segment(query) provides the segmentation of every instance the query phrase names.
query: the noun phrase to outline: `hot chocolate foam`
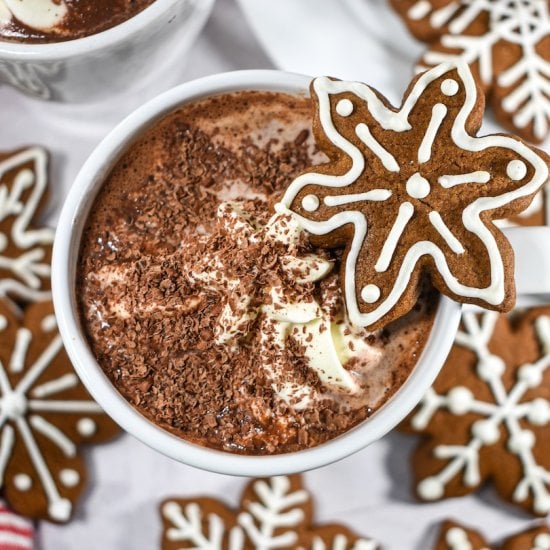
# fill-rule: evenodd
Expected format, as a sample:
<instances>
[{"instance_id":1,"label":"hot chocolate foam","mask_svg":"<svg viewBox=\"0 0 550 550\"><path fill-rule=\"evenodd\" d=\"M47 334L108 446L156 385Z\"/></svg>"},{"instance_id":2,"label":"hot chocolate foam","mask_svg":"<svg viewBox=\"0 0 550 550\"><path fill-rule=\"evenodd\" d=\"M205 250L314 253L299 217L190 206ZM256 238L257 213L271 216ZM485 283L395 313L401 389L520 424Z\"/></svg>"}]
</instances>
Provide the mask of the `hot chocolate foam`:
<instances>
[{"instance_id":1,"label":"hot chocolate foam","mask_svg":"<svg viewBox=\"0 0 550 550\"><path fill-rule=\"evenodd\" d=\"M132 17L152 3L155 0L0 0L0 40L8 40L26 42L54 42L73 39L97 33L111 27L115 26Z\"/></svg>"},{"instance_id":2,"label":"hot chocolate foam","mask_svg":"<svg viewBox=\"0 0 550 550\"><path fill-rule=\"evenodd\" d=\"M215 97L183 107L150 129L118 163L92 209L81 249L79 297L83 320L92 349L104 370L124 396L147 417L183 437L214 447L249 453L278 453L316 445L352 427L382 405L408 377L425 343L434 317L428 304L433 296L428 289L414 312L385 330L370 334L348 324L337 275L341 258L339 253L316 250L289 213L274 213L272 204L300 170L325 159L316 150L310 132L309 100L280 94L245 92Z\"/></svg>"}]
</instances>

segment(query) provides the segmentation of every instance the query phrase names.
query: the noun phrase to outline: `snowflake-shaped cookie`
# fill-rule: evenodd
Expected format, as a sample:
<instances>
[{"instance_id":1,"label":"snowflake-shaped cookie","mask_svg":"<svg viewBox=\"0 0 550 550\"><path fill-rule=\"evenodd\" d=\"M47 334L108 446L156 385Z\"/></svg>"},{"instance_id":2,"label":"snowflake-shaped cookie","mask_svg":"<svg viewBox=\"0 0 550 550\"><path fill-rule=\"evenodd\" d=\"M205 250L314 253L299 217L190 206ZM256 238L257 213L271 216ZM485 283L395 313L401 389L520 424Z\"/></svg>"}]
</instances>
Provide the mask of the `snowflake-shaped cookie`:
<instances>
[{"instance_id":1,"label":"snowflake-shaped cookie","mask_svg":"<svg viewBox=\"0 0 550 550\"><path fill-rule=\"evenodd\" d=\"M74 503L85 487L85 472L83 460L78 453L78 446L82 443L103 442L113 437L118 430L90 397L78 379L63 349L61 338L57 330L52 304L45 302L28 306L23 321L18 320L7 306L0 301L0 483L4 496L14 510L28 517L48 519L57 522L65 522L70 518Z\"/></svg>"},{"instance_id":2,"label":"snowflake-shaped cookie","mask_svg":"<svg viewBox=\"0 0 550 550\"><path fill-rule=\"evenodd\" d=\"M315 105L314 133L318 144L331 161L301 175L288 187L278 210L290 209L306 230L316 236L314 243L324 247L347 246L342 278L349 317L354 324L376 329L407 313L415 305L421 275L427 271L437 289L458 301L474 303L486 308L507 311L514 304L513 261L509 243L491 221L513 215L525 209L548 177L547 157L515 138L503 135L475 137L482 121L483 101L467 65L459 62L439 66L419 76L411 85L399 110L392 109L385 99L365 84L318 78L313 81L311 91Z\"/></svg>"},{"instance_id":3,"label":"snowflake-shaped cookie","mask_svg":"<svg viewBox=\"0 0 550 550\"><path fill-rule=\"evenodd\" d=\"M493 549L508 550L550 550L550 527L543 525L538 526L510 536L500 543L496 545L490 544L482 534L476 530L462 525L454 521L445 521L441 526L439 535L434 550L489 550Z\"/></svg>"},{"instance_id":4,"label":"snowflake-shaped cookie","mask_svg":"<svg viewBox=\"0 0 550 550\"><path fill-rule=\"evenodd\" d=\"M512 321L491 311L481 314L465 313L450 356L438 378L410 419L407 428L427 436L413 457L416 492L420 499L429 501L472 493L491 478L502 497L538 515L549 514L550 508L550 308L533 310Z\"/></svg>"},{"instance_id":5,"label":"snowflake-shaped cookie","mask_svg":"<svg viewBox=\"0 0 550 550\"><path fill-rule=\"evenodd\" d=\"M27 302L48 299L50 286L50 270L51 252L54 235L54 230L48 228L36 229L32 227L35 218L44 204L46 196L48 161L47 153L41 148L35 147L6 154L0 154L0 295Z\"/></svg>"},{"instance_id":6,"label":"snowflake-shaped cookie","mask_svg":"<svg viewBox=\"0 0 550 550\"><path fill-rule=\"evenodd\" d=\"M250 482L242 496L240 510L234 512L217 500L207 498L189 499L168 499L160 506L164 528L162 544L162 550L176 550L190 548L208 550L259 550L282 549L305 550L377 550L379 545L370 539L361 538L341 525L312 526L313 505L311 497L303 487L300 476L281 476L267 479L257 479Z\"/></svg>"},{"instance_id":7,"label":"snowflake-shaped cookie","mask_svg":"<svg viewBox=\"0 0 550 550\"><path fill-rule=\"evenodd\" d=\"M549 133L550 116L550 3L546 0L392 0L392 4L405 20L410 30L419 39L427 42L431 45L419 64L419 70L459 58L469 63L486 94L490 97L496 114L502 123L527 139L540 143Z\"/></svg>"}]
</instances>

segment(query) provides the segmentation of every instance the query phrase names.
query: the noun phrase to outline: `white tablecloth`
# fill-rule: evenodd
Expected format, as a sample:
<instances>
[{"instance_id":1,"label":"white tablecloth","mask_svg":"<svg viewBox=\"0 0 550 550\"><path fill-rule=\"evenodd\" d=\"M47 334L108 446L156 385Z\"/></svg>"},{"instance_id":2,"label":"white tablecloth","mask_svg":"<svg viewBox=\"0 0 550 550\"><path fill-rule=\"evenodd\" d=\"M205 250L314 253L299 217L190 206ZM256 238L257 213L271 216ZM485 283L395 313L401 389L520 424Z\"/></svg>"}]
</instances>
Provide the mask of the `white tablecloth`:
<instances>
[{"instance_id":1,"label":"white tablecloth","mask_svg":"<svg viewBox=\"0 0 550 550\"><path fill-rule=\"evenodd\" d=\"M428 505L420 505L412 498L408 457L414 445L414 438L393 434L352 457L337 464L306 474L305 481L316 497L318 522L344 522L361 533L377 538L385 548L399 550L428 550L434 535L434 525L440 520L451 516L483 528L492 539L518 530L528 524L528 516L504 504L489 489L480 495ZM123 435L113 443L91 449L86 453L90 477L89 489L79 503L74 521L63 527L42 522L39 526L39 548L43 550L153 550L159 547L161 527L158 505L167 496L211 495L220 497L230 504L236 503L246 480L202 472L174 462L151 450L130 436ZM48 221L55 222L62 200L79 168L94 146L110 128L138 105L159 91L129 95L118 101L100 105L72 106L47 104L29 99L3 86L0 90L1 121L0 150L7 150L32 143L44 145L52 152L52 197L47 214ZM214 13L187 60L170 72L169 81L178 82L221 71L245 68L273 68L233 0L218 0ZM383 89L393 99L398 99L406 76L398 76L391 90ZM404 70L398 52L387 51L389 64L394 54L396 65ZM384 82L380 74L373 74L372 83Z\"/></svg>"}]
</instances>

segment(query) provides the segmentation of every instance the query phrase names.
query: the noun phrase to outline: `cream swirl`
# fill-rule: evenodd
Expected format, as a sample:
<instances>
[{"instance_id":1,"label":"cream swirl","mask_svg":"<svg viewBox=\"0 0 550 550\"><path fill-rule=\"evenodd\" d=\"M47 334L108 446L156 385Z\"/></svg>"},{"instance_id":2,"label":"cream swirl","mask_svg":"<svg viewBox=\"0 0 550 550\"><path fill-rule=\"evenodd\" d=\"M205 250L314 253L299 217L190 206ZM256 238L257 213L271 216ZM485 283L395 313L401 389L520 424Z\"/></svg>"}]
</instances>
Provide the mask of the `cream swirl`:
<instances>
[{"instance_id":1,"label":"cream swirl","mask_svg":"<svg viewBox=\"0 0 550 550\"><path fill-rule=\"evenodd\" d=\"M44 32L51 31L61 24L68 12L68 8L63 0L0 0L0 25L7 25L15 18L21 23L33 29Z\"/></svg>"}]
</instances>

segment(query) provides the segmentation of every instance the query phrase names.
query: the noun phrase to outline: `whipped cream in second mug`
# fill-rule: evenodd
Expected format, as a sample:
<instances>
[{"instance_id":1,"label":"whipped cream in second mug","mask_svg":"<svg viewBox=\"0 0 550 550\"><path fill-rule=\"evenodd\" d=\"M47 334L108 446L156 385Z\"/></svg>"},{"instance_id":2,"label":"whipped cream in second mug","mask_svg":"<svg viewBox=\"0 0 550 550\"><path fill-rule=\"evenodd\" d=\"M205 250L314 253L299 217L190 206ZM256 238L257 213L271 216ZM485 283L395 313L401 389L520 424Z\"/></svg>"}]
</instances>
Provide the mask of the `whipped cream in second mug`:
<instances>
[{"instance_id":1,"label":"whipped cream in second mug","mask_svg":"<svg viewBox=\"0 0 550 550\"><path fill-rule=\"evenodd\" d=\"M249 454L272 454L314 447L352 428L382 406L406 380L417 362L431 331L438 296L426 285L413 312L382 330L370 333L352 326L347 319L337 275L342 252L316 250L291 215L272 208L292 179L306 167L327 160L315 147L311 131L310 99L280 93L244 92L211 97L187 104L147 129L116 164L93 206L83 234L78 271L80 315L92 350L108 378L130 403L153 422L187 440L218 449Z\"/></svg>"}]
</instances>

